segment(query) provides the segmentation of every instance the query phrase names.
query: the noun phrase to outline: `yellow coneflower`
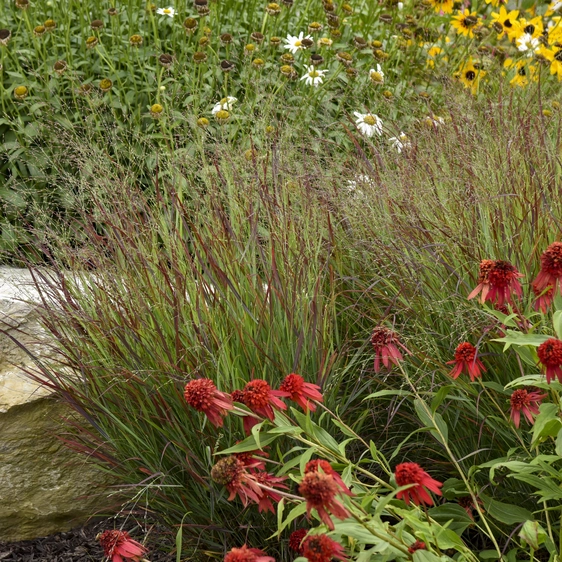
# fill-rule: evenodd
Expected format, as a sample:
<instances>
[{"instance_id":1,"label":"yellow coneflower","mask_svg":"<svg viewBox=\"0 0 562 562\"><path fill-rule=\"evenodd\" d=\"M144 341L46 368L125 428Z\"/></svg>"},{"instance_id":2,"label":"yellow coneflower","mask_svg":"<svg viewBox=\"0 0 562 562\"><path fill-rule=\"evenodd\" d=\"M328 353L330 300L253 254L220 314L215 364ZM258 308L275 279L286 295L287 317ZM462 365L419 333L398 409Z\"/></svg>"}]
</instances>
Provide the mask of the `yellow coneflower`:
<instances>
[{"instance_id":1,"label":"yellow coneflower","mask_svg":"<svg viewBox=\"0 0 562 562\"><path fill-rule=\"evenodd\" d=\"M22 100L26 98L28 96L29 92L28 88L25 86L19 86L14 89L13 94L14 92L14 97L18 100Z\"/></svg>"},{"instance_id":2,"label":"yellow coneflower","mask_svg":"<svg viewBox=\"0 0 562 562\"><path fill-rule=\"evenodd\" d=\"M198 51L193 54L193 62L197 64L200 64L206 61L208 57L207 57L206 53Z\"/></svg>"},{"instance_id":3,"label":"yellow coneflower","mask_svg":"<svg viewBox=\"0 0 562 562\"><path fill-rule=\"evenodd\" d=\"M278 46L281 44L281 38L276 36L272 36L269 41L271 46L277 47Z\"/></svg>"},{"instance_id":4,"label":"yellow coneflower","mask_svg":"<svg viewBox=\"0 0 562 562\"><path fill-rule=\"evenodd\" d=\"M352 6L350 4L346 3L343 3L341 7L343 11L344 12L348 15L354 14L353 13L354 11Z\"/></svg>"},{"instance_id":5,"label":"yellow coneflower","mask_svg":"<svg viewBox=\"0 0 562 562\"><path fill-rule=\"evenodd\" d=\"M204 27L203 28L203 33L208 37L210 37L212 34L212 29L210 27L206 26Z\"/></svg>"},{"instance_id":6,"label":"yellow coneflower","mask_svg":"<svg viewBox=\"0 0 562 562\"><path fill-rule=\"evenodd\" d=\"M96 47L98 45L99 41L97 37L93 36L86 38L86 48L88 49L92 49Z\"/></svg>"},{"instance_id":7,"label":"yellow coneflower","mask_svg":"<svg viewBox=\"0 0 562 562\"><path fill-rule=\"evenodd\" d=\"M350 78L354 79L355 78L358 76L359 72L356 68L352 67L347 67L345 71L347 76Z\"/></svg>"},{"instance_id":8,"label":"yellow coneflower","mask_svg":"<svg viewBox=\"0 0 562 562\"><path fill-rule=\"evenodd\" d=\"M498 33L498 39L502 38L506 34L511 41L520 33L520 24L518 20L519 10L513 10L507 13L506 7L502 5L499 12L491 12L492 20L491 25Z\"/></svg>"},{"instance_id":9,"label":"yellow coneflower","mask_svg":"<svg viewBox=\"0 0 562 562\"><path fill-rule=\"evenodd\" d=\"M266 135L270 136L274 134L277 128L271 125L267 125L269 126L266 126L265 131Z\"/></svg>"},{"instance_id":10,"label":"yellow coneflower","mask_svg":"<svg viewBox=\"0 0 562 562\"><path fill-rule=\"evenodd\" d=\"M544 27L542 16L538 16L527 21L525 18L521 18L518 20L520 32L522 34L528 34L534 38L539 38L543 35Z\"/></svg>"},{"instance_id":11,"label":"yellow coneflower","mask_svg":"<svg viewBox=\"0 0 562 562\"><path fill-rule=\"evenodd\" d=\"M47 32L51 32L55 30L57 26L56 22L52 19L47 19L43 24Z\"/></svg>"},{"instance_id":12,"label":"yellow coneflower","mask_svg":"<svg viewBox=\"0 0 562 562\"><path fill-rule=\"evenodd\" d=\"M106 78L101 80L99 86L101 91L105 93L106 92L110 91L113 85L113 83L110 79Z\"/></svg>"},{"instance_id":13,"label":"yellow coneflower","mask_svg":"<svg viewBox=\"0 0 562 562\"><path fill-rule=\"evenodd\" d=\"M196 30L198 26L198 23L196 19L189 17L184 20L183 25L183 26L185 30L188 35L192 35Z\"/></svg>"},{"instance_id":14,"label":"yellow coneflower","mask_svg":"<svg viewBox=\"0 0 562 562\"><path fill-rule=\"evenodd\" d=\"M317 33L321 32L323 28L322 24L321 24L317 22L313 22L308 25L308 32L311 33Z\"/></svg>"},{"instance_id":15,"label":"yellow coneflower","mask_svg":"<svg viewBox=\"0 0 562 562\"><path fill-rule=\"evenodd\" d=\"M504 68L515 71L513 76L510 81L510 85L513 87L526 87L530 82L538 80L537 70L536 66L531 64L528 59L526 60L513 61L512 59L507 59L504 63Z\"/></svg>"},{"instance_id":16,"label":"yellow coneflower","mask_svg":"<svg viewBox=\"0 0 562 562\"><path fill-rule=\"evenodd\" d=\"M227 122L230 118L230 114L228 111L224 110L219 110L219 111L215 113L215 117L219 124L223 124Z\"/></svg>"},{"instance_id":17,"label":"yellow coneflower","mask_svg":"<svg viewBox=\"0 0 562 562\"><path fill-rule=\"evenodd\" d=\"M464 9L464 11L460 11L452 18L451 23L452 27L454 27L459 35L464 35L473 38L474 36L473 29L478 23L478 18L476 12L471 12L467 9Z\"/></svg>"},{"instance_id":18,"label":"yellow coneflower","mask_svg":"<svg viewBox=\"0 0 562 562\"><path fill-rule=\"evenodd\" d=\"M383 97L388 100L390 100L394 97L393 93L389 90L384 90L382 93Z\"/></svg>"},{"instance_id":19,"label":"yellow coneflower","mask_svg":"<svg viewBox=\"0 0 562 562\"><path fill-rule=\"evenodd\" d=\"M477 93L479 86L480 81L482 77L486 74L486 71L478 68L474 65L472 58L469 58L466 62L462 64L458 72L458 76L461 81L466 88L470 88L473 95Z\"/></svg>"},{"instance_id":20,"label":"yellow coneflower","mask_svg":"<svg viewBox=\"0 0 562 562\"><path fill-rule=\"evenodd\" d=\"M377 40L372 40L370 46L374 49L378 49L382 48L383 44L381 41Z\"/></svg>"},{"instance_id":21,"label":"yellow coneflower","mask_svg":"<svg viewBox=\"0 0 562 562\"><path fill-rule=\"evenodd\" d=\"M431 4L433 7L435 12L439 13L440 12L451 14L453 11L454 0L430 0Z\"/></svg>"},{"instance_id":22,"label":"yellow coneflower","mask_svg":"<svg viewBox=\"0 0 562 562\"><path fill-rule=\"evenodd\" d=\"M558 80L562 80L562 48L558 47L554 45L550 48L541 45L537 53L537 60L543 59L550 64L550 74L557 76Z\"/></svg>"},{"instance_id":23,"label":"yellow coneflower","mask_svg":"<svg viewBox=\"0 0 562 562\"><path fill-rule=\"evenodd\" d=\"M163 112L164 110L163 106L157 103L154 103L150 108L150 112L151 116L155 119L157 119L163 116Z\"/></svg>"},{"instance_id":24,"label":"yellow coneflower","mask_svg":"<svg viewBox=\"0 0 562 562\"><path fill-rule=\"evenodd\" d=\"M41 25L37 25L33 30L33 34L37 37L40 37L44 35L46 33L46 29L45 26Z\"/></svg>"},{"instance_id":25,"label":"yellow coneflower","mask_svg":"<svg viewBox=\"0 0 562 562\"><path fill-rule=\"evenodd\" d=\"M208 36L204 35L198 41L198 45L202 48L204 48L208 46L210 42L210 38Z\"/></svg>"},{"instance_id":26,"label":"yellow coneflower","mask_svg":"<svg viewBox=\"0 0 562 562\"><path fill-rule=\"evenodd\" d=\"M129 38L129 42L131 46L136 47L140 47L143 43L143 38L142 36L138 34L134 34Z\"/></svg>"},{"instance_id":27,"label":"yellow coneflower","mask_svg":"<svg viewBox=\"0 0 562 562\"><path fill-rule=\"evenodd\" d=\"M247 44L244 48L244 55L247 56L251 56L255 52L256 48L254 44Z\"/></svg>"},{"instance_id":28,"label":"yellow coneflower","mask_svg":"<svg viewBox=\"0 0 562 562\"><path fill-rule=\"evenodd\" d=\"M257 58L252 61L252 66L257 69L259 70L264 67L265 62L264 60L260 58Z\"/></svg>"},{"instance_id":29,"label":"yellow coneflower","mask_svg":"<svg viewBox=\"0 0 562 562\"><path fill-rule=\"evenodd\" d=\"M277 16L279 15L281 11L281 7L277 3L273 2L269 3L266 7L266 12L271 16Z\"/></svg>"},{"instance_id":30,"label":"yellow coneflower","mask_svg":"<svg viewBox=\"0 0 562 562\"><path fill-rule=\"evenodd\" d=\"M10 30L6 29L0 29L0 45L5 46L7 46L12 35Z\"/></svg>"},{"instance_id":31,"label":"yellow coneflower","mask_svg":"<svg viewBox=\"0 0 562 562\"><path fill-rule=\"evenodd\" d=\"M59 60L54 63L53 70L60 76L66 71L67 67L68 66L66 61L64 60Z\"/></svg>"},{"instance_id":32,"label":"yellow coneflower","mask_svg":"<svg viewBox=\"0 0 562 562\"><path fill-rule=\"evenodd\" d=\"M207 119L206 117L202 117L198 119L196 123L198 127L202 129L206 129L209 127L210 123L209 119Z\"/></svg>"}]
</instances>

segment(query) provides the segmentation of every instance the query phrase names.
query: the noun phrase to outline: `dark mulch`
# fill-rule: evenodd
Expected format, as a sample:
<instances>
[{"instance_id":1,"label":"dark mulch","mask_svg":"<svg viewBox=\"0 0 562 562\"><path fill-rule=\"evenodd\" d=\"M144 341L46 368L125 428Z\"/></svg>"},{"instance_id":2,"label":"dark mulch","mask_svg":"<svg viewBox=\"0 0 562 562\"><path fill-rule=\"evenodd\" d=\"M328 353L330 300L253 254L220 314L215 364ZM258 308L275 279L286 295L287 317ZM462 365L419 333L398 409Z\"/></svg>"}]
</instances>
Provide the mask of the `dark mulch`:
<instances>
[{"instance_id":1,"label":"dark mulch","mask_svg":"<svg viewBox=\"0 0 562 562\"><path fill-rule=\"evenodd\" d=\"M42 538L11 543L0 542L0 562L101 562L105 560L102 549L95 537L99 533L107 529L121 529L129 531L132 537L145 545L149 551L146 557L151 562L173 562L177 559L172 552L174 540L170 535L165 533L155 525L142 526L131 520L125 522L112 518L107 520L100 521L65 532Z\"/></svg>"}]
</instances>

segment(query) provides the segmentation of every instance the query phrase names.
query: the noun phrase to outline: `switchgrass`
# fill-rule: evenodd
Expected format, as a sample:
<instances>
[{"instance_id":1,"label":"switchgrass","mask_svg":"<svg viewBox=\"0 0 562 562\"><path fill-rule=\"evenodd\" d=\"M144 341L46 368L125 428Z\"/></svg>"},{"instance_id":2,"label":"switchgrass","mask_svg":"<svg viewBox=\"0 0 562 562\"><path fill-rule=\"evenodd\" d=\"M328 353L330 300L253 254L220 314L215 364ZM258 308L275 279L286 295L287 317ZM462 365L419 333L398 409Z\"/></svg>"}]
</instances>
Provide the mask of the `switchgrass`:
<instances>
[{"instance_id":1,"label":"switchgrass","mask_svg":"<svg viewBox=\"0 0 562 562\"><path fill-rule=\"evenodd\" d=\"M529 283L537 272L540 252L562 235L558 153L560 122L537 117L536 104L514 112L510 98L479 105L469 100L453 107L445 123L420 128L410 147L399 153L355 141L355 151L338 160L317 140L303 135L299 142L283 142L283 135L247 160L236 146L223 145L193 154L160 153L152 181L153 190L141 189L127 167L74 138L67 151L81 174L63 176L84 204L72 229L43 235L43 250L50 260L50 269L35 269L43 298L43 321L60 345L60 365L44 366L39 376L82 414L90 426L75 427L74 445L86 449L125 484L121 499L144 503L172 527L184 522L185 542L201 556L217 556L235 544L265 545L275 526L275 518L228 501L209 479L214 454L242 438L240 421L231 416L219 432L183 403L182 388L191 377L210 377L221 390L232 391L253 378L265 378L274 386L291 371L321 385L327 406L395 462L416 460L442 478L458 476L447 453L420 422L409 396L364 400L369 393L381 390L410 390L399 372L374 374L369 338L374 325L393 326L410 352L403 365L421 396L438 408L449 428L450 447L464 472L519 445L521 437L509 423L508 396L502 386L522 374L519 362L490 341L499 328L492 316L466 297L475 285L480 259L506 259L515 264ZM448 377L456 344L466 340L478 345L487 370L482 383ZM475 484L497 499L534 509L535 501L523 486L490 489L487 480L476 474ZM281 443L268 453L278 463L285 452ZM267 547L284 559L286 543Z\"/></svg>"}]
</instances>

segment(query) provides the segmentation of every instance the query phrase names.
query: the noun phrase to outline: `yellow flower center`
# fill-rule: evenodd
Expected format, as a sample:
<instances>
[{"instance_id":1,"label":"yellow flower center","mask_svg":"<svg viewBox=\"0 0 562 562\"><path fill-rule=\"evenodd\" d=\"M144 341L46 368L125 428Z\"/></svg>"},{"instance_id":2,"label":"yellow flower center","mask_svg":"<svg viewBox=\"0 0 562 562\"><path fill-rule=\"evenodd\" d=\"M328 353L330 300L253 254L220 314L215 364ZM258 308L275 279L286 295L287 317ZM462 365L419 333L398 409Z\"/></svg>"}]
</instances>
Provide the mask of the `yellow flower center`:
<instances>
[{"instance_id":1,"label":"yellow flower center","mask_svg":"<svg viewBox=\"0 0 562 562\"><path fill-rule=\"evenodd\" d=\"M366 115L363 119L364 123L365 123L368 125L372 126L376 124L376 119L371 115Z\"/></svg>"},{"instance_id":2,"label":"yellow flower center","mask_svg":"<svg viewBox=\"0 0 562 562\"><path fill-rule=\"evenodd\" d=\"M298 41L295 41L294 46L299 47L303 46L302 45L302 42L300 40L296 40Z\"/></svg>"},{"instance_id":3,"label":"yellow flower center","mask_svg":"<svg viewBox=\"0 0 562 562\"><path fill-rule=\"evenodd\" d=\"M313 70L308 73L308 74L310 77L315 78L319 76L319 72L315 70Z\"/></svg>"},{"instance_id":4,"label":"yellow flower center","mask_svg":"<svg viewBox=\"0 0 562 562\"><path fill-rule=\"evenodd\" d=\"M166 14L170 14L171 12L172 11L168 8L167 8L162 11Z\"/></svg>"}]
</instances>

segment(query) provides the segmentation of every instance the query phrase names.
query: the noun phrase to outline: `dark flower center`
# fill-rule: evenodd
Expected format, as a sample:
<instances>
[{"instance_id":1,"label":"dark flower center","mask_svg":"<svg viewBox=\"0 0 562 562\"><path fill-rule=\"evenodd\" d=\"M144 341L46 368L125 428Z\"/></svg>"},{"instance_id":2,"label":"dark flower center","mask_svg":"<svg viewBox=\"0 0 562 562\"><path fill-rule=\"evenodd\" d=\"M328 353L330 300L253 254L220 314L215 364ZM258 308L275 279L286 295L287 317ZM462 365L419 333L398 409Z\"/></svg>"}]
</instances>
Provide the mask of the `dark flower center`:
<instances>
[{"instance_id":1,"label":"dark flower center","mask_svg":"<svg viewBox=\"0 0 562 562\"><path fill-rule=\"evenodd\" d=\"M465 78L470 81L472 81L475 79L476 75L476 73L472 70L470 70L465 73Z\"/></svg>"}]
</instances>

